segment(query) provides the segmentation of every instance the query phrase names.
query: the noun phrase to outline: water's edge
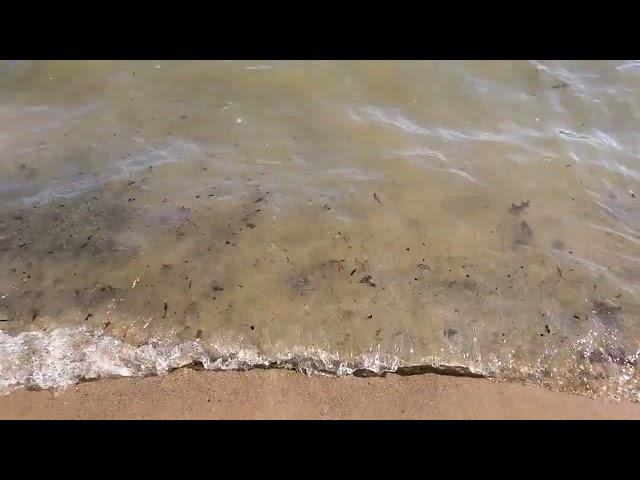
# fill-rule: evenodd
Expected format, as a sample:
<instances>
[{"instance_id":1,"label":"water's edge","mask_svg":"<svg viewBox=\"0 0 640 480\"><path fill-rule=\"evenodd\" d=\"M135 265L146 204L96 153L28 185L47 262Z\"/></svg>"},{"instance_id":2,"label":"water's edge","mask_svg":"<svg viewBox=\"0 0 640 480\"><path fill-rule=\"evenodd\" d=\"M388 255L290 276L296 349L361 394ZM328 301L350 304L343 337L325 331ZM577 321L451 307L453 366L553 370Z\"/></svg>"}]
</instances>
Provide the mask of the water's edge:
<instances>
[{"instance_id":1,"label":"water's edge","mask_svg":"<svg viewBox=\"0 0 640 480\"><path fill-rule=\"evenodd\" d=\"M129 377L142 377L163 375L181 368L215 371L244 371L252 369L285 369L307 374L366 377L381 376L391 373L402 375L435 374L481 378L493 378L494 372L473 366L429 363L425 364L408 364L397 357L377 352L369 352L343 359L337 355L320 349L297 347L267 354L252 346L228 345L206 345L198 340L180 343L155 340L139 346L131 345L104 334L100 331L81 328L59 328L51 332L25 332L12 336L0 331L0 395L5 395L17 389L62 391L78 383L106 378Z\"/></svg>"},{"instance_id":2,"label":"water's edge","mask_svg":"<svg viewBox=\"0 0 640 480\"><path fill-rule=\"evenodd\" d=\"M0 395L4 396L16 390L50 390L59 393L76 384L110 378L161 376L182 368L212 371L245 371L253 369L275 369L295 371L307 375L382 377L391 374L405 376L426 374L489 379L546 388L550 390L592 397L597 396L577 390L562 388L493 365L472 362L468 365L443 363L435 360L420 364L410 364L395 356L373 351L345 358L321 349L302 347L284 349L268 354L251 345L208 345L199 340L180 342L173 340L155 340L136 346L107 335L101 330L92 330L84 326L76 328L60 328L49 332L31 331L12 336L0 331ZM639 398L615 395L602 397L598 395L602 399L616 402L625 397L637 402Z\"/></svg>"}]
</instances>

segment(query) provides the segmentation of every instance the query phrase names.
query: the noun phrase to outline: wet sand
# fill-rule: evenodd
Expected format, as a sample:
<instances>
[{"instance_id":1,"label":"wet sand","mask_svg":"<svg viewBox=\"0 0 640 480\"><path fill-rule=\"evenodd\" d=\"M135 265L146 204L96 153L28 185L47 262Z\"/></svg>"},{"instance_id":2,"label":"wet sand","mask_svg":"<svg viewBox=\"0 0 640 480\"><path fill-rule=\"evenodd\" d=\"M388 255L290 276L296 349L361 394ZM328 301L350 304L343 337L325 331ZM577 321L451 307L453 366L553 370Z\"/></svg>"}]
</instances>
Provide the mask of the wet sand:
<instances>
[{"instance_id":1,"label":"wet sand","mask_svg":"<svg viewBox=\"0 0 640 480\"><path fill-rule=\"evenodd\" d=\"M383 378L305 376L294 372L274 370L254 370L246 372L210 372L181 369L165 376L141 378L125 378L83 383L57 395L49 391L18 391L0 398L0 419L7 419L640 419L640 406L627 401L616 404L538 388L479 379L426 374L411 376L389 375Z\"/></svg>"}]
</instances>

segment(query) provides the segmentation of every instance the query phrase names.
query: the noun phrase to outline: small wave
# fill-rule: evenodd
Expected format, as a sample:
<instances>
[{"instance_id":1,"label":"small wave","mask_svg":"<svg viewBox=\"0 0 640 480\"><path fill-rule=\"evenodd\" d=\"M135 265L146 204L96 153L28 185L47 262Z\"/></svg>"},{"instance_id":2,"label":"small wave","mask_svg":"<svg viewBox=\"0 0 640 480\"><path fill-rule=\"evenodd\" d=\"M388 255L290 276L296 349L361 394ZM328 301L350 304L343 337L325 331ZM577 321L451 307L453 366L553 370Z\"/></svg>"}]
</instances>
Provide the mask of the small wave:
<instances>
[{"instance_id":1,"label":"small wave","mask_svg":"<svg viewBox=\"0 0 640 480\"><path fill-rule=\"evenodd\" d=\"M449 163L449 161L445 155L441 151L433 150L429 148L425 147L414 147L401 150L394 152L396 154L401 156L414 157L433 157L438 159L445 163Z\"/></svg>"},{"instance_id":2,"label":"small wave","mask_svg":"<svg viewBox=\"0 0 640 480\"><path fill-rule=\"evenodd\" d=\"M470 141L495 142L509 144L519 144L516 140L511 138L507 135L485 131L462 131L449 128L440 127L429 129L421 126L413 122L395 111L390 110L386 111L370 106L360 108L357 112L352 109L349 110L349 114L353 120L361 122L365 118L376 123L391 125L401 130L406 133L431 137L438 140L452 142L464 140L464 141Z\"/></svg>"},{"instance_id":3,"label":"small wave","mask_svg":"<svg viewBox=\"0 0 640 480\"><path fill-rule=\"evenodd\" d=\"M143 147L143 151L120 163L120 168L124 171L137 171L146 169L151 166L155 166L167 163L175 163L185 159L185 157L192 157L202 155L201 149L197 144L178 139L170 142L162 148L156 148L147 143L143 138L135 137L132 139Z\"/></svg>"},{"instance_id":4,"label":"small wave","mask_svg":"<svg viewBox=\"0 0 640 480\"><path fill-rule=\"evenodd\" d=\"M617 66L616 69L618 71L631 69L633 70L640 69L640 61L634 60L636 61L630 61L626 62L621 65Z\"/></svg>"},{"instance_id":5,"label":"small wave","mask_svg":"<svg viewBox=\"0 0 640 480\"><path fill-rule=\"evenodd\" d=\"M483 185L483 183L464 171L452 168L448 168L450 169L443 169L443 171L446 171L458 175L467 180L471 181L471 182L479 185Z\"/></svg>"},{"instance_id":6,"label":"small wave","mask_svg":"<svg viewBox=\"0 0 640 480\"><path fill-rule=\"evenodd\" d=\"M365 172L364 170L353 167L344 166L346 167L333 168L326 171L331 175L338 175L347 178L364 181L374 180L380 177L375 173Z\"/></svg>"},{"instance_id":7,"label":"small wave","mask_svg":"<svg viewBox=\"0 0 640 480\"><path fill-rule=\"evenodd\" d=\"M375 122L392 125L407 133L425 135L432 135L431 131L414 123L401 115L390 111L386 112L372 106L359 108L359 113L371 120ZM358 113L350 109L350 114L353 120L361 121L362 116L358 115Z\"/></svg>"},{"instance_id":8,"label":"small wave","mask_svg":"<svg viewBox=\"0 0 640 480\"><path fill-rule=\"evenodd\" d=\"M371 376L383 376L388 373L407 375L430 373L460 376L493 378L502 381L511 381L612 400L624 398L640 401L636 368L640 350L629 354L603 336L592 330L568 346L578 363L569 365L561 371L551 367L559 352L557 346L548 349L533 362L518 363L511 357L502 360L494 355L481 361L464 360L460 363L435 356L427 357L417 363L408 363L396 355L388 354L372 348L361 354L342 357L337 353L313 347L300 346L278 349L271 354L255 346L237 344L227 341L217 345L198 340L181 342L176 339L150 341L142 345L132 345L107 335L101 330L92 330L82 326L74 328L59 328L49 332L25 332L12 336L0 330L0 396L22 388L61 391L82 381L105 378L124 377L140 377L161 375L182 367L197 365L210 371L245 370L256 368L272 368L294 370L305 374ZM602 376L602 365L612 366L617 373Z\"/></svg>"},{"instance_id":9,"label":"small wave","mask_svg":"<svg viewBox=\"0 0 640 480\"><path fill-rule=\"evenodd\" d=\"M602 151L609 151L613 150L621 153L624 149L613 139L613 137L604 132L596 129L591 135L587 135L562 129L558 129L557 134L565 139L585 142Z\"/></svg>"},{"instance_id":10,"label":"small wave","mask_svg":"<svg viewBox=\"0 0 640 480\"><path fill-rule=\"evenodd\" d=\"M557 131L559 135L569 138L574 139L585 140L589 140L590 137L585 135L575 133L570 131L559 129Z\"/></svg>"},{"instance_id":11,"label":"small wave","mask_svg":"<svg viewBox=\"0 0 640 480\"><path fill-rule=\"evenodd\" d=\"M346 359L335 353L316 348L302 347L289 348L279 353L267 354L254 346L236 345L208 345L198 340L178 343L170 340L154 340L139 346L131 345L109 336L98 330L91 330L83 326L76 328L61 328L48 332L23 332L13 337L0 330L0 396L19 388L63 390L83 380L116 377L140 377L164 374L181 367L197 364L211 371L246 370L254 368L275 368L295 370L305 373L368 376L394 372L402 374L424 373L428 372L480 377L492 375L489 370L484 371L474 366L438 364L418 365L408 364L396 356L371 351Z\"/></svg>"},{"instance_id":12,"label":"small wave","mask_svg":"<svg viewBox=\"0 0 640 480\"><path fill-rule=\"evenodd\" d=\"M32 195L26 196L26 195L19 199L20 203L27 205L35 205L48 202L54 199L70 198L98 187L108 180L109 177L105 175L87 175L81 179L66 183L56 182L51 186Z\"/></svg>"}]
</instances>

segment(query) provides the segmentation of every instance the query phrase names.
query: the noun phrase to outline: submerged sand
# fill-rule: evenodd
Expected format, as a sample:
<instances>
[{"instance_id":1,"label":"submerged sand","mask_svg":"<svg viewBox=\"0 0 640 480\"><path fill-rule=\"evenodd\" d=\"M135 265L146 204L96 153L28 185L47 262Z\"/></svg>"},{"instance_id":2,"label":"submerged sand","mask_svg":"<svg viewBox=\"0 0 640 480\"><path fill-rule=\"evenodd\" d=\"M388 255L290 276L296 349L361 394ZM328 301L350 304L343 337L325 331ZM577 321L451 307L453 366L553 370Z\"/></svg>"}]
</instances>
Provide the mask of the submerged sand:
<instances>
[{"instance_id":1,"label":"submerged sand","mask_svg":"<svg viewBox=\"0 0 640 480\"><path fill-rule=\"evenodd\" d=\"M585 397L515 384L500 383L484 379L446 376L430 374L409 376L389 375L383 378L307 376L290 371L272 370L254 370L246 372L212 372L181 369L165 376L141 378L124 378L81 383L56 396L50 391L17 391L0 398L0 419L7 419L640 419L640 406L627 401L619 403L603 402Z\"/></svg>"},{"instance_id":2,"label":"submerged sand","mask_svg":"<svg viewBox=\"0 0 640 480\"><path fill-rule=\"evenodd\" d=\"M198 342L198 354L177 362L262 357L248 366L301 358L337 373L343 366L392 370L401 365L459 365L505 380L527 380L573 391L640 398L640 268L636 111L640 111L640 77L635 64L616 62L329 62L46 61L0 63L0 329L0 388L24 380L46 388L71 372L71 377L154 373L173 358L157 353L156 344Z\"/></svg>"}]
</instances>

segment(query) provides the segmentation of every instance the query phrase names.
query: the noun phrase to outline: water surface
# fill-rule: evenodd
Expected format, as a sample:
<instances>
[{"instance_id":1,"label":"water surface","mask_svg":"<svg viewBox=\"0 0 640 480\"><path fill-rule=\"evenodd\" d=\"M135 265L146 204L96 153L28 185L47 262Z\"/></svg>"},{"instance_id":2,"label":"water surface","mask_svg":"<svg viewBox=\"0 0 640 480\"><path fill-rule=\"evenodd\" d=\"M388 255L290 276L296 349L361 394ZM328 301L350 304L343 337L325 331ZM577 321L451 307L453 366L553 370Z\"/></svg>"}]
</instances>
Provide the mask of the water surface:
<instances>
[{"instance_id":1,"label":"water surface","mask_svg":"<svg viewBox=\"0 0 640 480\"><path fill-rule=\"evenodd\" d=\"M21 62L0 63L0 390L18 387L62 387L86 377L155 374L195 361L213 369L270 365L337 374L435 369L532 383L593 396L636 398L638 394L640 219L639 154L640 62L337 61L333 62L237 61Z\"/></svg>"}]
</instances>

